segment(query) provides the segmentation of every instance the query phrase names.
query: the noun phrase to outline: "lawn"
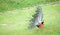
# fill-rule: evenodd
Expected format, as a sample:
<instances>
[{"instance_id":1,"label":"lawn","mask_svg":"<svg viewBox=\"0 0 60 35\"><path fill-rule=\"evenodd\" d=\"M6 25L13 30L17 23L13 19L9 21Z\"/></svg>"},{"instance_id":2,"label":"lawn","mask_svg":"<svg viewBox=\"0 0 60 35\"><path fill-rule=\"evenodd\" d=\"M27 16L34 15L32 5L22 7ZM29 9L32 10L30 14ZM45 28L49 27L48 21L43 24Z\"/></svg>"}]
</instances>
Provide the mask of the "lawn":
<instances>
[{"instance_id":1,"label":"lawn","mask_svg":"<svg viewBox=\"0 0 60 35\"><path fill-rule=\"evenodd\" d=\"M55 0L0 0L0 12L3 12L8 10L21 9L27 7L34 6L39 4L43 4L48 3L55 2ZM56 1L60 1L60 0L56 0Z\"/></svg>"},{"instance_id":2,"label":"lawn","mask_svg":"<svg viewBox=\"0 0 60 35\"><path fill-rule=\"evenodd\" d=\"M44 23L45 27L42 29L37 28L37 27L33 29L28 29L28 28L30 21L28 21L32 19L32 14L33 16L36 12L34 11L36 11L36 7L34 7L26 9L21 9L23 10L19 9L9 11L3 12L0 14L0 35L60 35L60 7L59 9L60 5L60 4L56 4L58 5L52 5L46 6L42 6L43 13L44 15Z\"/></svg>"}]
</instances>

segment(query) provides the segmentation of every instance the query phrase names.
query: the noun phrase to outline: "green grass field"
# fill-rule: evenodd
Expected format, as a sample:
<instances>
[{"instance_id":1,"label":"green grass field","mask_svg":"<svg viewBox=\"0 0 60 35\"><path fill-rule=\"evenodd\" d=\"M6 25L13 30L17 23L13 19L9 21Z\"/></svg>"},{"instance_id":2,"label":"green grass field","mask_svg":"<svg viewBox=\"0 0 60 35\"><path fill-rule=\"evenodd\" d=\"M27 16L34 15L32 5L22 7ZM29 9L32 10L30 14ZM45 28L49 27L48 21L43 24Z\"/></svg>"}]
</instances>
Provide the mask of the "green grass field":
<instances>
[{"instance_id":1,"label":"green grass field","mask_svg":"<svg viewBox=\"0 0 60 35\"><path fill-rule=\"evenodd\" d=\"M45 27L42 29L37 28L37 27L33 29L32 30L28 29L28 26L30 22L29 21L32 17L33 13L34 15L35 13L36 8L25 9L21 10L19 9L5 12L1 14L0 15L0 35L60 35L60 7L59 9L60 4L58 4L54 6L52 5L46 6L42 6L43 11L44 15L44 21ZM3 24L5 25L2 25Z\"/></svg>"},{"instance_id":2,"label":"green grass field","mask_svg":"<svg viewBox=\"0 0 60 35\"><path fill-rule=\"evenodd\" d=\"M28 27L30 22L29 20L31 20L33 18L32 15L34 15L36 13L35 11L36 11L36 7L28 8L28 9L18 9L20 7L18 5L14 7L14 5L12 5L12 8L10 4L8 4L8 5L10 5L10 7L8 7L6 6L6 8L9 8L9 10L8 9L5 9L5 7L4 7L5 5L4 5L5 3L4 2L3 3L1 3L3 6L1 7L1 5L0 5L1 8L0 9L1 12L0 12L0 35L60 35L60 4L57 4L57 5L48 5L48 6L42 6L43 14L44 14L44 25L46 26L44 28L40 29L36 27L36 28L33 29L28 29ZM11 0L12 1L20 2L21 1ZM31 5L22 6L22 7L26 7ZM35 5L35 1L33 6ZM14 11L13 8L14 8ZM3 11L5 11L3 12ZM2 1L2 0L1 0ZM32 1L32 0L31 1ZM10 3L11 3L11 2ZM31 2L30 2L31 3ZM38 3L37 4L38 4ZM7 4L6 4L7 5ZM17 7L17 8L16 7ZM16 8L16 9L15 9ZM6 11L7 10L7 11Z\"/></svg>"},{"instance_id":3,"label":"green grass field","mask_svg":"<svg viewBox=\"0 0 60 35\"><path fill-rule=\"evenodd\" d=\"M35 5L48 3L55 2L55 0L0 0L0 12L4 12L4 11L17 9L21 9L25 7L35 6ZM56 1L60 1L60 0L56 0Z\"/></svg>"}]
</instances>

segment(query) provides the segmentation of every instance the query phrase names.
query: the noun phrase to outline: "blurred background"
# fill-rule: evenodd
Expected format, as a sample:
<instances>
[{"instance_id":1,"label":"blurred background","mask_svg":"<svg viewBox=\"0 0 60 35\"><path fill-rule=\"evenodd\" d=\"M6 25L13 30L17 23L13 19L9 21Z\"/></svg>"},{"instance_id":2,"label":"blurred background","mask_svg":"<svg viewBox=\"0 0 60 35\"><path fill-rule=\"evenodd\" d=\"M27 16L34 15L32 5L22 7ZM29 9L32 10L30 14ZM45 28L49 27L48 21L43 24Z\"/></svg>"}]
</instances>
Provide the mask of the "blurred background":
<instances>
[{"instance_id":1,"label":"blurred background","mask_svg":"<svg viewBox=\"0 0 60 35\"><path fill-rule=\"evenodd\" d=\"M0 35L60 35L60 0L0 0ZM37 8L35 7L39 5L40 5L41 5L44 16L43 20L44 18L44 26L45 24L44 28L39 28L35 27L34 29L28 29L28 27L30 23L29 19L30 20L34 18L31 16L37 13L35 12Z\"/></svg>"}]
</instances>

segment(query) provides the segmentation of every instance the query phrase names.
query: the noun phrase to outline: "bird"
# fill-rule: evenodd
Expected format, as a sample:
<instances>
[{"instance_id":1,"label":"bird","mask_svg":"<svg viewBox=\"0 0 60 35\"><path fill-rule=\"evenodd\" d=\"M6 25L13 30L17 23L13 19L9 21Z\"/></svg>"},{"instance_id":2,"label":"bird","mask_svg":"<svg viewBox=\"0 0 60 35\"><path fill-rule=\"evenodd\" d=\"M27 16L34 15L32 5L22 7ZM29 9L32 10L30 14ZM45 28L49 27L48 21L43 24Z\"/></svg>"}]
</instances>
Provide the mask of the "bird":
<instances>
[{"instance_id":1,"label":"bird","mask_svg":"<svg viewBox=\"0 0 60 35\"><path fill-rule=\"evenodd\" d=\"M42 7L39 5L38 7L37 5L37 10L35 12L37 13L31 16L34 17L29 21L32 22L28 25L30 25L29 29L30 27L32 29L36 27L40 28L44 28L44 24L43 15Z\"/></svg>"},{"instance_id":2,"label":"bird","mask_svg":"<svg viewBox=\"0 0 60 35\"><path fill-rule=\"evenodd\" d=\"M37 13L37 17L35 21L35 25L39 28L43 28L44 26L43 15L42 7L41 6L37 6L37 11L36 11Z\"/></svg>"}]
</instances>

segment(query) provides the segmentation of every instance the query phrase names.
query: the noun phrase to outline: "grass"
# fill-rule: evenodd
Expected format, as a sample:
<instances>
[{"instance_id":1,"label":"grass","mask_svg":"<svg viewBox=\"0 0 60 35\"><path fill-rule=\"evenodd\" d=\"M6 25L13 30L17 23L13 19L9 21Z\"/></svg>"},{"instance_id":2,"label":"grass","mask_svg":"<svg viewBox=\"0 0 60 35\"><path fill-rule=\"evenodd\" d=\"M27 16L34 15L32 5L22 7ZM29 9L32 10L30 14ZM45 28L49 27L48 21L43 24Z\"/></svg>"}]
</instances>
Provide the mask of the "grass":
<instances>
[{"instance_id":1,"label":"grass","mask_svg":"<svg viewBox=\"0 0 60 35\"><path fill-rule=\"evenodd\" d=\"M52 5L46 6L42 6L43 11L44 15L44 23L45 27L42 29L37 28L37 27L31 30L29 29L28 28L30 22L29 21L32 17L33 14L34 16L36 8L34 7L35 8L24 9L22 10L18 9L10 11L5 12L0 14L0 35L60 35L60 15L59 17L60 13L60 7L59 9L60 5L60 4L56 4L58 5ZM3 24L3 25L2 26L2 24Z\"/></svg>"},{"instance_id":2,"label":"grass","mask_svg":"<svg viewBox=\"0 0 60 35\"><path fill-rule=\"evenodd\" d=\"M15 1L17 0L0 0L0 12L3 12L9 10L20 9L26 7L34 6L39 4L43 4L53 2L55 2L55 0L19 0ZM56 1L60 1L58 0L56 0Z\"/></svg>"}]
</instances>

